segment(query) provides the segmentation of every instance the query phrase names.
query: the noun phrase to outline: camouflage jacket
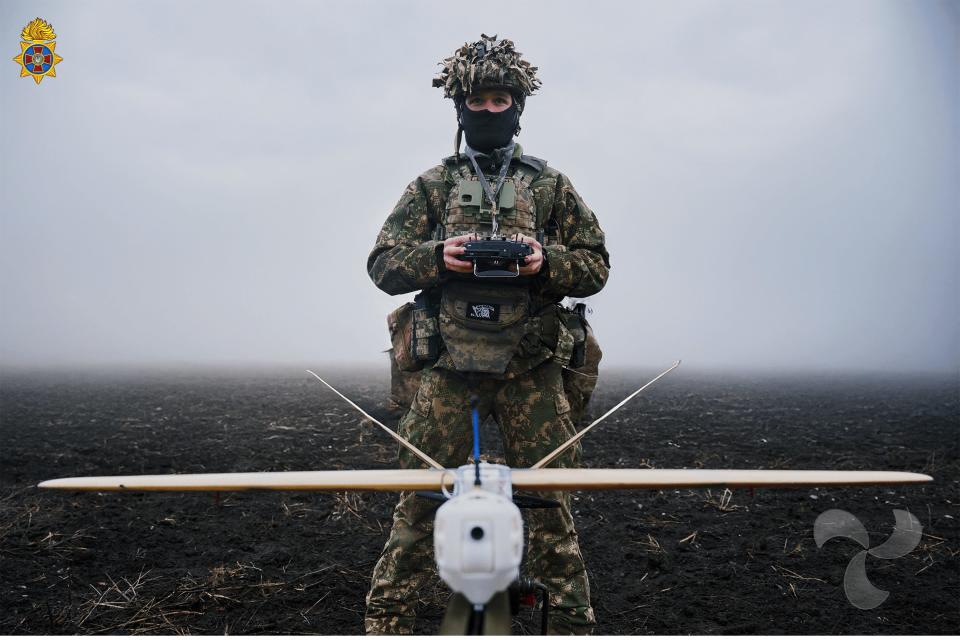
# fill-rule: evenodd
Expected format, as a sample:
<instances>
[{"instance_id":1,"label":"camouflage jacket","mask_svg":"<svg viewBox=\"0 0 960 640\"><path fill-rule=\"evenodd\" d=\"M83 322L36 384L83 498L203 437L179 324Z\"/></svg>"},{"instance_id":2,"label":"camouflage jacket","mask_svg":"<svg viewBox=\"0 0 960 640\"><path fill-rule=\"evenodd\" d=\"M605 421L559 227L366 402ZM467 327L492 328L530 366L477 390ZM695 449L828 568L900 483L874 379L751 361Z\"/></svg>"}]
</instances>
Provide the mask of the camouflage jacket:
<instances>
[{"instance_id":1,"label":"camouflage jacket","mask_svg":"<svg viewBox=\"0 0 960 640\"><path fill-rule=\"evenodd\" d=\"M452 169L455 159L449 158L441 164L429 170L410 183L381 229L367 262L368 273L378 288L392 295L401 294L437 286L443 283L446 274L442 260L442 241L432 240L433 226L442 220L449 192L455 179ZM604 245L604 235L593 213L584 203L566 176L550 167L545 167L533 188L538 206L549 205L550 213L546 219L555 221L560 242L543 247L547 267L534 277L533 288L544 297L559 301L565 296L586 297L601 291L608 277L609 257ZM517 143L512 164L520 161L523 149ZM465 156L461 156L461 164L470 163Z\"/></svg>"},{"instance_id":2,"label":"camouflage jacket","mask_svg":"<svg viewBox=\"0 0 960 640\"><path fill-rule=\"evenodd\" d=\"M543 249L545 264L538 274L528 277L533 310L561 301L565 297L587 297L600 291L606 283L610 265L603 232L593 213L582 200L567 177L538 159L523 155L521 146L517 143L511 163L511 175L520 163L534 164L539 172L530 186L538 216L551 231ZM434 226L445 223L449 196L461 172L471 171L469 158L450 156L411 182L382 227L367 262L368 273L378 288L392 295L434 288L460 276L445 269L442 256L443 241L433 239Z\"/></svg>"}]
</instances>

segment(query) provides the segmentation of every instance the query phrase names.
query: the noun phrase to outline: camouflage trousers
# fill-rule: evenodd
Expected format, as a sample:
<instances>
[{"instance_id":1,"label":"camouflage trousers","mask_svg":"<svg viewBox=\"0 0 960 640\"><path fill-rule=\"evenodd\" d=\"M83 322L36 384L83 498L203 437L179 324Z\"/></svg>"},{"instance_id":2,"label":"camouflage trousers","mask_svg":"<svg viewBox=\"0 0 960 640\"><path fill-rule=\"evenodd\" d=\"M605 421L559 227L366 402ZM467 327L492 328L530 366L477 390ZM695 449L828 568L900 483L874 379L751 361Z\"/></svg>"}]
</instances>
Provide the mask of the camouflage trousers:
<instances>
[{"instance_id":1,"label":"camouflage trousers","mask_svg":"<svg viewBox=\"0 0 960 640\"><path fill-rule=\"evenodd\" d=\"M419 389L409 410L400 421L399 432L445 467L456 467L468 462L472 446L472 431L469 398L474 393L480 398L480 418L494 415L502 434L507 464L513 467L529 467L556 448L575 433L559 367L555 362L549 362L511 380L496 380L489 377L467 378L455 372L437 368L424 371ZM367 634L412 633L416 615L415 606L435 570L432 531L437 503L403 491L394 512L392 530L373 573L367 604L365 625ZM560 501L561 508L527 510L523 513L528 533L523 574L544 583L550 591L551 634L588 634L596 622L590 602L589 585L570 508L569 494L547 491L536 495ZM556 460L551 466L571 467L578 465L579 445ZM403 468L422 468L422 463L402 448L399 460Z\"/></svg>"}]
</instances>

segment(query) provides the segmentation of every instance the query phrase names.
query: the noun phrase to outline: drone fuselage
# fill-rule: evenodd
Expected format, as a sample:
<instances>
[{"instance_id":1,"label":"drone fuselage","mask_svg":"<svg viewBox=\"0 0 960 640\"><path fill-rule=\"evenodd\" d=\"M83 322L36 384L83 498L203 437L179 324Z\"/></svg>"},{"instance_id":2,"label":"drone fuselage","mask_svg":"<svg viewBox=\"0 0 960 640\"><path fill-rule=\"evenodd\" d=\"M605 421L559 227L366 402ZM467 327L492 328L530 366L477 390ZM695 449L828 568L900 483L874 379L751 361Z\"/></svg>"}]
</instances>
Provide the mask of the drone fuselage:
<instances>
[{"instance_id":1,"label":"drone fuselage","mask_svg":"<svg viewBox=\"0 0 960 640\"><path fill-rule=\"evenodd\" d=\"M434 551L440 577L453 591L466 597L474 607L482 607L497 593L507 590L511 584L518 579L523 550L523 524L519 508L513 502L509 467L482 462L478 465L463 465L455 471L455 482L453 492L448 494L448 500L437 510L434 526Z\"/></svg>"}]
</instances>

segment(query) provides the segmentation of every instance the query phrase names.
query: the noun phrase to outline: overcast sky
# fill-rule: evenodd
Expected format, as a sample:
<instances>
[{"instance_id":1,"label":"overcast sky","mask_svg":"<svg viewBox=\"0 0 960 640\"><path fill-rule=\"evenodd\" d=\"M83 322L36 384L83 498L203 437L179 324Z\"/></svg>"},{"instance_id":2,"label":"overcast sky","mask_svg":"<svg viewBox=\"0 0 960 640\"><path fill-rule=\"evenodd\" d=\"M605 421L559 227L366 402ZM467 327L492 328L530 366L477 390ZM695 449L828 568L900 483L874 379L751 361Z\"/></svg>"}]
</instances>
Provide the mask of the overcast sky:
<instances>
[{"instance_id":1,"label":"overcast sky","mask_svg":"<svg viewBox=\"0 0 960 640\"><path fill-rule=\"evenodd\" d=\"M960 357L960 60L958 3L928 1L760 2L175 2L29 1L0 3L0 40L8 61L0 79L0 364L7 365L182 363L384 362L387 312L411 296L393 298L375 288L365 272L365 260L383 221L409 181L450 153L455 125L452 103L431 86L437 62L483 32L511 38L539 71L544 88L527 102L520 143L568 175L605 230L613 266L607 288L592 299L592 321L609 365L665 366L680 357L690 366L956 371ZM17 75L18 32L36 15L53 23L63 61L41 85Z\"/></svg>"}]
</instances>

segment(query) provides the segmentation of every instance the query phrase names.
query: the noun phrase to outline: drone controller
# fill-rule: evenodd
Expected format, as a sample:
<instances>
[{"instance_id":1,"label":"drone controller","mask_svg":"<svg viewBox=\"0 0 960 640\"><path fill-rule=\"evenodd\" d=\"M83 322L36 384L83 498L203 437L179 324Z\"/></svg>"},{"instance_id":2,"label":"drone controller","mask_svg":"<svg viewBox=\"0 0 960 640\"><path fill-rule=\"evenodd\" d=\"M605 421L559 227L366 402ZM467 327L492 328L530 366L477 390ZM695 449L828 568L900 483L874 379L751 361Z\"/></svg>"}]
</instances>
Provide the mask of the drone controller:
<instances>
[{"instance_id":1,"label":"drone controller","mask_svg":"<svg viewBox=\"0 0 960 640\"><path fill-rule=\"evenodd\" d=\"M476 277L518 277L520 273L520 265L526 263L526 258L534 253L533 248L526 243L497 236L488 236L481 239L470 241L464 244L465 251L459 258L472 261L474 268L473 272Z\"/></svg>"}]
</instances>

